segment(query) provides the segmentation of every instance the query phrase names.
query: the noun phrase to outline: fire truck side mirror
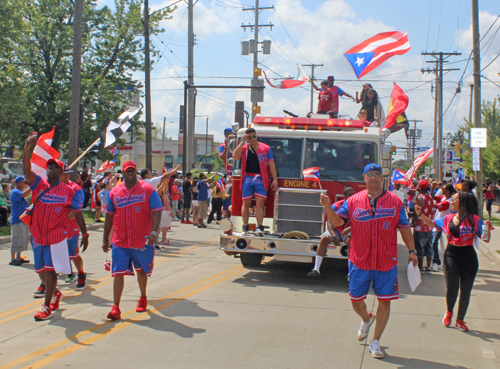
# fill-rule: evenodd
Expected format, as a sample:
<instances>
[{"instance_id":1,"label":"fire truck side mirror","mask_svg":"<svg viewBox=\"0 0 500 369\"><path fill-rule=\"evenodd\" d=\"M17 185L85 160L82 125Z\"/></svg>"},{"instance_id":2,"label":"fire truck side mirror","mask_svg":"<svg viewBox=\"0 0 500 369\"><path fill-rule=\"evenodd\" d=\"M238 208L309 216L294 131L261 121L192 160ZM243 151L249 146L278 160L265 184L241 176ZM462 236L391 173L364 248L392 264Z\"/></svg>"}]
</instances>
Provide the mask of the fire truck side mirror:
<instances>
[{"instance_id":1,"label":"fire truck side mirror","mask_svg":"<svg viewBox=\"0 0 500 369\"><path fill-rule=\"evenodd\" d=\"M234 158L231 158L227 159L227 165L229 166L233 166L235 165L235 161Z\"/></svg>"},{"instance_id":2,"label":"fire truck side mirror","mask_svg":"<svg viewBox=\"0 0 500 369\"><path fill-rule=\"evenodd\" d=\"M235 150L236 146L236 139L231 139L229 142L229 148L228 148L230 152L233 152Z\"/></svg>"}]
</instances>

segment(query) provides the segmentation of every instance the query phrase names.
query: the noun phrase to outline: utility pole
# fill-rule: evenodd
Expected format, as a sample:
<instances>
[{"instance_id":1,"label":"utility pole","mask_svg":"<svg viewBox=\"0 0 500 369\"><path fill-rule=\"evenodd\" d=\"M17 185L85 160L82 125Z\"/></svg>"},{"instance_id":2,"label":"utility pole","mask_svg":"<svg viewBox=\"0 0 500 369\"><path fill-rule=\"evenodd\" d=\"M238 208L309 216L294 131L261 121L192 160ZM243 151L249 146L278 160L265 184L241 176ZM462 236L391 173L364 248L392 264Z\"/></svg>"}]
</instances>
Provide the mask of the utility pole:
<instances>
[{"instance_id":1,"label":"utility pole","mask_svg":"<svg viewBox=\"0 0 500 369\"><path fill-rule=\"evenodd\" d=\"M254 56L253 61L253 78L251 82L251 87L259 87L260 83L263 87L263 81L258 78L261 74L258 68L258 61L259 29L263 27L271 27L272 29L273 24L265 25L259 25L259 18L260 10L270 9L274 9L274 6L268 7L259 7L259 0L255 0L255 8L245 8L241 10L246 11L254 11L255 15L254 25L242 25L241 27L245 29L250 28L254 30L254 34L253 47L250 47L250 52L253 52ZM251 93L252 113L251 122L253 123L254 118L256 114L261 113L257 104L259 101L263 101L263 95L261 99L258 95L260 90L252 89Z\"/></svg>"},{"instance_id":2,"label":"utility pole","mask_svg":"<svg viewBox=\"0 0 500 369\"><path fill-rule=\"evenodd\" d=\"M421 69L421 73L435 73L437 78L436 88L437 108L437 132L438 136L437 141L437 156L434 150L433 157L438 163L438 167L437 176L439 181L442 181L443 177L442 163L443 155L443 149L442 145L443 137L443 72L458 70L460 69L443 69L443 64L446 63L445 58L461 55L461 53L453 52L422 52L421 55L429 55L437 59L428 63L436 63L436 67L433 69ZM436 142L436 137L433 138Z\"/></svg>"},{"instance_id":3,"label":"utility pole","mask_svg":"<svg viewBox=\"0 0 500 369\"><path fill-rule=\"evenodd\" d=\"M411 157L412 161L411 161L410 165L412 165L415 159L416 143L416 141L420 139L422 135L422 130L418 130L416 129L417 123L424 122L421 120L408 120L409 123L413 122L414 126L414 130L409 130L409 135L412 139L411 150Z\"/></svg>"},{"instance_id":4,"label":"utility pole","mask_svg":"<svg viewBox=\"0 0 500 369\"><path fill-rule=\"evenodd\" d=\"M302 66L307 67L311 67L311 77L310 95L311 93L310 100L310 111L311 113L314 111L313 104L313 94L314 90L313 86L314 80L314 71L315 67L325 66L322 64L305 64Z\"/></svg>"},{"instance_id":5,"label":"utility pole","mask_svg":"<svg viewBox=\"0 0 500 369\"><path fill-rule=\"evenodd\" d=\"M470 98L469 115L469 123L472 124L472 120L473 102L474 88L474 84L470 84Z\"/></svg>"},{"instance_id":6,"label":"utility pole","mask_svg":"<svg viewBox=\"0 0 500 369\"><path fill-rule=\"evenodd\" d=\"M72 86L71 92L70 113L69 136L68 163L71 163L79 157L79 132L80 110L80 99L81 77L81 62L82 44L83 0L75 0L74 11L74 30L73 53ZM76 173L72 173L71 177L73 181L76 181Z\"/></svg>"},{"instance_id":7,"label":"utility pole","mask_svg":"<svg viewBox=\"0 0 500 369\"><path fill-rule=\"evenodd\" d=\"M209 153L208 148L208 125L209 119L207 116L206 121L206 155L210 154Z\"/></svg>"},{"instance_id":8,"label":"utility pole","mask_svg":"<svg viewBox=\"0 0 500 369\"><path fill-rule=\"evenodd\" d=\"M472 0L472 23L473 45L473 79L474 83L473 90L474 94L473 95L474 106L473 119L475 128L482 128L481 119L481 101L480 56L479 22L478 0ZM478 202L479 214L482 218L483 211L482 170L482 152L481 148L478 148L477 153L479 157L480 169L475 171L475 180L478 184L476 188L476 195Z\"/></svg>"},{"instance_id":9,"label":"utility pole","mask_svg":"<svg viewBox=\"0 0 500 369\"><path fill-rule=\"evenodd\" d=\"M145 128L146 134L145 152L146 162L146 168L152 169L152 134L151 111L151 86L150 75L151 71L150 54L150 44L149 21L150 17L149 10L149 0L144 0L144 26L145 48L145 99L146 107L145 112L146 124Z\"/></svg>"},{"instance_id":10,"label":"utility pole","mask_svg":"<svg viewBox=\"0 0 500 369\"><path fill-rule=\"evenodd\" d=\"M187 122L187 131L184 132L183 145L187 147L185 161L187 169L188 171L192 166L194 157L193 156L195 125L195 90L191 88L188 91L188 100L186 112L188 117ZM188 85L190 86L194 85L194 46L195 42L193 20L194 14L193 9L194 7L193 0L188 0Z\"/></svg>"}]
</instances>

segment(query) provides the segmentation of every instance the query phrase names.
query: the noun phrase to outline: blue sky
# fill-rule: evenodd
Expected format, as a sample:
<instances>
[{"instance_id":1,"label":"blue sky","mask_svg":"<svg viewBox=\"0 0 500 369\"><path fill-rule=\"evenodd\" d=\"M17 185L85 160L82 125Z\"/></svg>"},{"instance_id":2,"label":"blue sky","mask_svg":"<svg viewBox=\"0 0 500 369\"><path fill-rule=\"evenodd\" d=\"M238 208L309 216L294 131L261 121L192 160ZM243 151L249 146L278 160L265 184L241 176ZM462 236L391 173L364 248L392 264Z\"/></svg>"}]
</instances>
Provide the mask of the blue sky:
<instances>
[{"instance_id":1,"label":"blue sky","mask_svg":"<svg viewBox=\"0 0 500 369\"><path fill-rule=\"evenodd\" d=\"M444 80L444 107L449 106L443 121L445 132L454 132L468 115L469 103L469 85L472 81L472 61L464 72L472 45L470 0L377 1L349 0L260 0L260 6L275 5L275 10L263 10L259 17L263 24L274 23L274 28L260 30L260 39L272 40L272 55L259 55L259 60L270 77L297 75L296 64L323 63L325 67L317 68L315 74L322 79L333 74L339 86L352 95L362 87L343 55L352 46L380 32L397 30L407 32L412 49L406 55L394 57L360 80L370 82L377 90L386 111L393 82L397 82L410 97L407 118L423 120L417 128L424 129L420 146L432 145L434 100L431 95L432 75L420 73L420 68L430 66L425 61L433 59L419 55L424 51L462 52L462 56L453 56L448 59L450 68L460 68L460 71L446 73ZM194 6L194 27L197 43L194 52L195 84L249 85L253 69L251 56L241 56L240 42L254 37L249 31L244 32L240 24L253 23L253 11L242 12L242 7L253 7L254 0L201 0ZM180 3L171 20L161 23L167 32L158 37L151 38L163 54L152 72L152 100L153 122L160 123L165 118L176 123L167 126L170 136L177 137L178 109L183 97L182 83L187 77L187 15L185 3ZM215 134L216 139L222 139L222 130L233 122L235 100L244 100L247 111L250 104L249 90L199 90L197 102L197 115L209 115L209 133ZM266 83L265 100L261 103L263 116L283 116L283 108L303 116L309 111L310 97L309 86L288 90L271 89ZM494 23L500 13L500 7L497 0L479 1L481 37L493 25L482 41L482 67L486 66L500 51L500 18ZM486 77L500 85L500 57L481 73ZM491 100L499 95L500 88L482 78L482 99ZM341 99L340 112L355 117L360 107L347 99ZM391 135L390 140L400 147L407 143L402 131ZM174 1L150 0L152 11L166 6ZM196 131L205 133L205 118L196 118ZM462 92L455 95L458 81L462 81ZM99 4L112 5L112 0L99 0ZM315 94L314 107L317 103Z\"/></svg>"}]
</instances>

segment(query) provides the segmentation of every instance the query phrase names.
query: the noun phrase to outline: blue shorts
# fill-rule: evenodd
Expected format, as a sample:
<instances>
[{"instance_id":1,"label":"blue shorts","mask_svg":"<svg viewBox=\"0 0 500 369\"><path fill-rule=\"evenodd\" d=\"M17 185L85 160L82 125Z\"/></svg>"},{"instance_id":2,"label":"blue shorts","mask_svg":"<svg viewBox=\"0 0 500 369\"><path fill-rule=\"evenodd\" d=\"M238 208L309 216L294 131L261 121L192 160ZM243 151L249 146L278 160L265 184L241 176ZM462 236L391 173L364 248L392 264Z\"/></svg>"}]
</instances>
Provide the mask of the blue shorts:
<instances>
[{"instance_id":1,"label":"blue shorts","mask_svg":"<svg viewBox=\"0 0 500 369\"><path fill-rule=\"evenodd\" d=\"M152 274L155 249L154 246L146 245L139 249L123 248L112 245L112 276L127 275L134 275L133 267L137 271L143 270L149 277Z\"/></svg>"},{"instance_id":2,"label":"blue shorts","mask_svg":"<svg viewBox=\"0 0 500 369\"><path fill-rule=\"evenodd\" d=\"M266 199L267 199L267 192L264 187L261 176L259 175L253 176L245 175L242 185L242 199L247 200L252 199L253 195Z\"/></svg>"},{"instance_id":3,"label":"blue shorts","mask_svg":"<svg viewBox=\"0 0 500 369\"><path fill-rule=\"evenodd\" d=\"M413 236L417 257L423 258L424 257L432 257L433 255L432 238L433 240L432 231L428 232L414 232Z\"/></svg>"},{"instance_id":4,"label":"blue shorts","mask_svg":"<svg viewBox=\"0 0 500 369\"><path fill-rule=\"evenodd\" d=\"M223 207L222 209L226 211L227 209L228 211L230 204L231 206L231 200L229 199L224 199L223 202Z\"/></svg>"},{"instance_id":5,"label":"blue shorts","mask_svg":"<svg viewBox=\"0 0 500 369\"><path fill-rule=\"evenodd\" d=\"M388 271L366 270L360 268L349 262L349 293L351 300L356 301L365 299L369 291L370 285L371 283L375 294L379 300L393 300L399 298L398 292L398 284L397 265Z\"/></svg>"},{"instance_id":6,"label":"blue shorts","mask_svg":"<svg viewBox=\"0 0 500 369\"><path fill-rule=\"evenodd\" d=\"M76 259L79 257L79 234L77 233L72 237L67 239L68 245L69 256L71 260Z\"/></svg>"},{"instance_id":7,"label":"blue shorts","mask_svg":"<svg viewBox=\"0 0 500 369\"><path fill-rule=\"evenodd\" d=\"M37 273L41 273L45 271L55 271L52 260L51 254L51 250L50 245L43 245L37 244L31 236L31 242L34 255L34 261L35 259L34 268Z\"/></svg>"}]
</instances>

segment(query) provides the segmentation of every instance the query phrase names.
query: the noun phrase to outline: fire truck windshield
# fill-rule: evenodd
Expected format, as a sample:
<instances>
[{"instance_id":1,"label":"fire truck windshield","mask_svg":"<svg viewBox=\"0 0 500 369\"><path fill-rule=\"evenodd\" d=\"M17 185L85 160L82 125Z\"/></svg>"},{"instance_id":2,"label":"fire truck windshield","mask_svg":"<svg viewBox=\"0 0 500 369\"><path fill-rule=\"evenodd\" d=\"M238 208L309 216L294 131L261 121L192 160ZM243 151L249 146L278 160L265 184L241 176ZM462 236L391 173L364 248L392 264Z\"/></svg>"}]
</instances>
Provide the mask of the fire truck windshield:
<instances>
[{"instance_id":1,"label":"fire truck windshield","mask_svg":"<svg viewBox=\"0 0 500 369\"><path fill-rule=\"evenodd\" d=\"M281 138L259 137L260 141L270 146L275 160L279 178L302 179L302 169L313 167L318 167L322 180L355 181L363 181L362 173L366 164L373 162L377 162L377 146L374 142L362 141L353 141L334 139L296 138ZM239 159L235 167L235 175L239 175L241 164Z\"/></svg>"}]
</instances>

